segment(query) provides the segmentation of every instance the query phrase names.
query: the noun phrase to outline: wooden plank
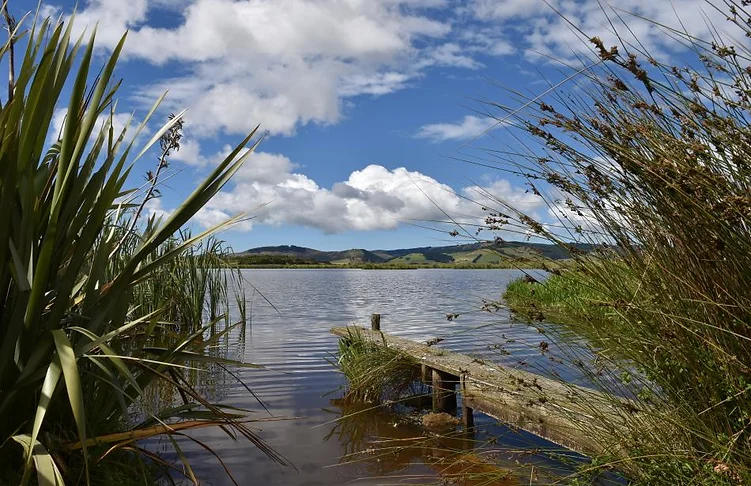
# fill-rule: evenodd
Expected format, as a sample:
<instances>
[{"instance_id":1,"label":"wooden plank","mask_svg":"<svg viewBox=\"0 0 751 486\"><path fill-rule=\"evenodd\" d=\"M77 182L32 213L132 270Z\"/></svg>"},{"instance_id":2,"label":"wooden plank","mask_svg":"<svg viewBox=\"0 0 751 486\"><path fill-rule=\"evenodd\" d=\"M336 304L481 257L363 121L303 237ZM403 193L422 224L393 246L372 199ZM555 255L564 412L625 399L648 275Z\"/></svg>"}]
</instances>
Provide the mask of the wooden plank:
<instances>
[{"instance_id":1,"label":"wooden plank","mask_svg":"<svg viewBox=\"0 0 751 486\"><path fill-rule=\"evenodd\" d=\"M604 452L594 438L607 433L603 428L605 423L625 425L625 417L635 409L632 403L623 399L618 399L590 389L554 380L526 371L487 362L442 348L383 333L362 328L356 329L363 337L399 350L413 357L423 366L447 374L462 378L463 404L467 407L487 414L507 424L537 435L567 448L587 454ZM353 331L345 326L331 329L336 336L347 336Z\"/></svg>"}]
</instances>

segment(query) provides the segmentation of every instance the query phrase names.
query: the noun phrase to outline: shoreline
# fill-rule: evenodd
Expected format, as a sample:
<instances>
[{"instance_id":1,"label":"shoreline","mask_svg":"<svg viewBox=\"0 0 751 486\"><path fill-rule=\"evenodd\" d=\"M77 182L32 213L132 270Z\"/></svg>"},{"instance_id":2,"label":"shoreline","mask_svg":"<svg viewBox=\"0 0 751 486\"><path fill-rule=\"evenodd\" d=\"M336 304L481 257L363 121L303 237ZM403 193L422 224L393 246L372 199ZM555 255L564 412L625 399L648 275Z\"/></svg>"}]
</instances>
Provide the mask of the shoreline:
<instances>
[{"instance_id":1,"label":"shoreline","mask_svg":"<svg viewBox=\"0 0 751 486\"><path fill-rule=\"evenodd\" d=\"M322 264L318 265L314 264L307 265L295 264L288 265L280 264L270 264L248 265L239 264L235 266L240 269L290 269L294 270L305 269L348 270L356 269L363 270L413 270L434 269L438 270L442 269L463 270L543 270L552 266L559 268L566 266L566 264L555 264L536 262L522 262L512 265L421 265L401 266L377 264L331 265Z\"/></svg>"}]
</instances>

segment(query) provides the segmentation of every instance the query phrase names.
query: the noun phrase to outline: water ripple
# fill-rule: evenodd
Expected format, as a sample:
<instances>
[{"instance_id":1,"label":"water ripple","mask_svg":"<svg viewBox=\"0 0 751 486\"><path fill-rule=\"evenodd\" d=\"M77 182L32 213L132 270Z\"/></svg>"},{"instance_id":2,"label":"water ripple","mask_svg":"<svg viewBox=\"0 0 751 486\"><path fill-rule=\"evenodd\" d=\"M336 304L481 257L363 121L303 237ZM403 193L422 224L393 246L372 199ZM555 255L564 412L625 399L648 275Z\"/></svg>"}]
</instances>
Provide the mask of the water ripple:
<instances>
[{"instance_id":1,"label":"water ripple","mask_svg":"<svg viewBox=\"0 0 751 486\"><path fill-rule=\"evenodd\" d=\"M220 431L202 430L194 435L215 448L225 460L240 484L286 484L291 485L338 484L367 475L363 465L329 467L345 454L345 445L337 439L325 439L333 427L330 400L344 383L343 377L326 360L333 358L337 348L337 339L329 334L330 327L369 322L371 313L382 313L382 330L419 341L442 337L441 346L516 366L522 366L546 373L571 373L541 354L538 345L545 337L534 328L512 323L506 310L491 314L480 310L483 299L498 299L509 281L522 275L518 270L422 270L400 271L324 270L252 270L244 275L263 296L248 288L248 307L252 313L252 321L243 333L236 332L226 344L227 355L265 366L260 370L243 368L236 371L239 376L268 407L275 416L302 417L294 420L263 424L261 435L275 448L295 464L299 472L273 465L248 443L227 441ZM225 403L257 411L257 417L267 416L254 397L240 384L230 380L220 379L215 392ZM184 444L198 471L211 478L212 484L231 484L219 464L188 442ZM535 440L505 431L509 443L517 446L520 440ZM425 467L415 464L405 474L425 472ZM448 321L446 314L460 314L456 320ZM263 297L271 301L274 307L267 304Z\"/></svg>"}]
</instances>

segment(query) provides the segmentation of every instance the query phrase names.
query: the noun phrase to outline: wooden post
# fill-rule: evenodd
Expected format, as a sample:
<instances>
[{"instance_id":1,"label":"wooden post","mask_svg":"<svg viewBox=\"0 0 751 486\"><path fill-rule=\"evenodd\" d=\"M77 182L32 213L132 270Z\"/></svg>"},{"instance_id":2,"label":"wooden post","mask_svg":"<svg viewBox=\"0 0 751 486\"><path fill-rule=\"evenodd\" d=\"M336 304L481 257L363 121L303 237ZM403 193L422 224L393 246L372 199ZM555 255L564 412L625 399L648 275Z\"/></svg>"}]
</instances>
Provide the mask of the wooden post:
<instances>
[{"instance_id":1,"label":"wooden post","mask_svg":"<svg viewBox=\"0 0 751 486\"><path fill-rule=\"evenodd\" d=\"M455 376L439 370L432 369L432 392L433 412L444 412L454 414L457 409L457 403L455 390L456 380Z\"/></svg>"},{"instance_id":2,"label":"wooden post","mask_svg":"<svg viewBox=\"0 0 751 486\"><path fill-rule=\"evenodd\" d=\"M462 424L465 430L473 428L474 424L473 409L468 406L468 398L466 392L466 373L462 373L460 377L460 387L462 403L462 407L461 411L462 417Z\"/></svg>"},{"instance_id":3,"label":"wooden post","mask_svg":"<svg viewBox=\"0 0 751 486\"><path fill-rule=\"evenodd\" d=\"M427 385L430 385L432 380L432 369L426 365L425 364L421 364L421 381Z\"/></svg>"},{"instance_id":4,"label":"wooden post","mask_svg":"<svg viewBox=\"0 0 751 486\"><path fill-rule=\"evenodd\" d=\"M375 313L371 315L371 329L375 331L380 331L381 329L380 325L381 315Z\"/></svg>"}]
</instances>

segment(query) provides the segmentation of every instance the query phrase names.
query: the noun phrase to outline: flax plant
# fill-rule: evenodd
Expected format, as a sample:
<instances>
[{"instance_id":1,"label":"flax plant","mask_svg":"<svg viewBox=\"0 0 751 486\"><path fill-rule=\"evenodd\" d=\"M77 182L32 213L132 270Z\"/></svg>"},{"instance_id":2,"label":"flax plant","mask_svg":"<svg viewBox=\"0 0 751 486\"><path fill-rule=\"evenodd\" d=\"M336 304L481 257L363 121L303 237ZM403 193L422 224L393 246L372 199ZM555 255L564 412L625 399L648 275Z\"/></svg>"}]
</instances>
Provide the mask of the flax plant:
<instances>
[{"instance_id":1,"label":"flax plant","mask_svg":"<svg viewBox=\"0 0 751 486\"><path fill-rule=\"evenodd\" d=\"M498 103L493 106L523 134L513 154L492 152L505 168L526 177L530 190L546 200L557 222L538 221L496 198L497 205L488 221L495 228L524 226L530 233L569 248L581 267L575 272L551 277L548 282L511 288L512 303L526 303L535 320L550 319L586 338L600 356L624 374L620 387L638 395L638 410L622 411L627 430L612 426L611 433L596 437L611 454L597 459L586 469L589 473L612 467L623 470L633 482L647 484L751 484L751 205L751 67L751 16L745 1L707 2L727 16L728 26L708 25L709 38L700 38L658 24L664 35L686 45L694 58L672 64L649 52L641 43L620 38L619 46L606 45L592 33L578 32L591 47L591 54L568 85L553 86L543 98L520 97L522 109ZM571 242L600 244L598 255L579 256ZM602 381L602 386L617 394L618 386ZM611 9L613 26L623 19Z\"/></svg>"},{"instance_id":2,"label":"flax plant","mask_svg":"<svg viewBox=\"0 0 751 486\"><path fill-rule=\"evenodd\" d=\"M184 233L174 236L235 173L255 146L244 152L256 132L247 135L174 212L163 221L140 221L127 182L133 165L182 120L179 114L158 130L138 152L133 143L158 106L158 102L132 135L114 129L115 96L120 83L112 77L125 40L124 36L100 69L94 66L95 31L86 39L71 40L71 23L43 21L34 23L27 35L25 50L11 70L9 97L0 104L0 296L0 460L4 477L25 484L35 481L41 485L84 484L100 481L101 463L124 451L164 464L168 463L140 445L140 440L164 434L169 439L183 465L180 472L196 483L197 479L177 440L192 440L187 432L198 427L219 426L232 438L248 439L277 461L284 462L254 434L243 411L208 402L180 373L200 362L223 361L207 352L233 328L230 324L211 334L211 326L228 315L222 303L228 301L224 281L213 272L212 239L201 250L191 248L226 224L195 236ZM130 410L148 388L163 383L179 391L183 404L149 410L138 420L130 420ZM134 339L137 329L149 336L167 319L179 319L188 329L165 345ZM198 287L175 289L166 303L154 290L170 272L204 273L183 280ZM61 133L51 133L52 119L60 105L68 108ZM0 50L3 59L13 55L20 31L12 28L10 39ZM206 295L214 295L206 312Z\"/></svg>"}]
</instances>

